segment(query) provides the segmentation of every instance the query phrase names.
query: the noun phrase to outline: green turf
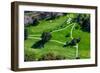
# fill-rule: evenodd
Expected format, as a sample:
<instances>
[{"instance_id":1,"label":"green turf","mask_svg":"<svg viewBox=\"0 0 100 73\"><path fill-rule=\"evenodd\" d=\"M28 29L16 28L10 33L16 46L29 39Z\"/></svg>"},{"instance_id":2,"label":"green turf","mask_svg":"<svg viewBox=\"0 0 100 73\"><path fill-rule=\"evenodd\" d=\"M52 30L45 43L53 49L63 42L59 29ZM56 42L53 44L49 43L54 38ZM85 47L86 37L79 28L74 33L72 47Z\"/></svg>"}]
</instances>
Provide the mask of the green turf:
<instances>
[{"instance_id":1,"label":"green turf","mask_svg":"<svg viewBox=\"0 0 100 73\"><path fill-rule=\"evenodd\" d=\"M24 44L25 50L25 61L38 61L41 57L41 56L46 54L47 53L51 52L57 55L59 55L63 56L67 59L75 59L76 57L76 48L74 47L65 47L64 49L63 45L65 44L58 43L60 42L65 43L66 41L70 41L71 39L70 35L69 37L64 37L68 34L71 34L70 32L72 28L73 24L76 24L77 27L78 24L77 23L73 23L67 24L68 23L64 24L67 26L65 27L63 28L56 29L58 30L63 29L60 31L53 30L56 28L60 26L62 22L63 23L67 18L68 20L68 17L75 17L72 15L68 15L70 16L62 16L53 20L52 21L52 22L44 20L41 20L37 26L34 26L24 27L28 29L28 38L29 39L25 40ZM90 33L82 31L83 30L77 29L74 28L73 31L73 37L76 38L80 37L81 39L80 43L79 44L79 55L81 59L85 59L90 58ZM40 48L42 49L38 48L37 49L35 48L31 48L34 43L38 41L39 41L41 33L44 31L49 31L52 30L56 32L51 32L52 36L52 39L48 42L45 44L44 48ZM59 42L55 42L55 41L59 41ZM67 27L68 26L70 27L67 28Z\"/></svg>"}]
</instances>

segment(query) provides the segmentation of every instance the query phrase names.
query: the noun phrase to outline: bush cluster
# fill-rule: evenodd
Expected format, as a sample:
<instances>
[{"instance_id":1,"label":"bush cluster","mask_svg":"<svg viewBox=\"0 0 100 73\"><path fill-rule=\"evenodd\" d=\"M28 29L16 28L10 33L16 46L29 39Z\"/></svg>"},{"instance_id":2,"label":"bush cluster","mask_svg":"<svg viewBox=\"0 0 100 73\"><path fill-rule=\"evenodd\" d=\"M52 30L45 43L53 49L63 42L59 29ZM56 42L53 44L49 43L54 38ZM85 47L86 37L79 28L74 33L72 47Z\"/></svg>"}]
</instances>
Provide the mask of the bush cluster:
<instances>
[{"instance_id":1,"label":"bush cluster","mask_svg":"<svg viewBox=\"0 0 100 73\"><path fill-rule=\"evenodd\" d=\"M39 58L40 62L42 60L61 60L67 58L64 56L55 54L55 53L50 52L48 53L47 53L41 56L40 60Z\"/></svg>"}]
</instances>

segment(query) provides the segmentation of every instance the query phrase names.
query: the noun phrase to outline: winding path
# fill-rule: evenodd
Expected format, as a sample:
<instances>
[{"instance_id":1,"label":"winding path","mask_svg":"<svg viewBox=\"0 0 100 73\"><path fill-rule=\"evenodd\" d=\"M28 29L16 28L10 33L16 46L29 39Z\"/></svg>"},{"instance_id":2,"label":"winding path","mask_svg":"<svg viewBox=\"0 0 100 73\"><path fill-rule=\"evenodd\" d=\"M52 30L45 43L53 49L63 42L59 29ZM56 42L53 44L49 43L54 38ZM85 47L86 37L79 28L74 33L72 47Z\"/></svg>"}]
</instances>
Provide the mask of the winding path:
<instances>
[{"instance_id":1,"label":"winding path","mask_svg":"<svg viewBox=\"0 0 100 73\"><path fill-rule=\"evenodd\" d=\"M79 48L78 47L78 43L74 46L76 49L76 57L75 55L76 58L79 57L79 53L78 52ZM70 34L71 34L71 39L73 39L73 30L76 24L75 23L72 27Z\"/></svg>"},{"instance_id":2,"label":"winding path","mask_svg":"<svg viewBox=\"0 0 100 73\"><path fill-rule=\"evenodd\" d=\"M57 32L65 29L71 26L72 25L74 24L71 24L69 25L64 28L63 28L56 30L52 31L51 33ZM39 35L29 35L29 37L33 37L42 36L38 34Z\"/></svg>"},{"instance_id":3,"label":"winding path","mask_svg":"<svg viewBox=\"0 0 100 73\"><path fill-rule=\"evenodd\" d=\"M76 24L74 23L75 24L71 24L67 26L64 28L57 30L52 31L51 33L60 31L65 29L71 26L72 25L73 25L70 32L70 38L73 39L73 31ZM78 43L74 46L76 49L76 51L75 58L79 57L78 49L79 51L78 47ZM41 40L40 39L42 38L36 37L41 35L31 35L27 38L32 38ZM64 45L65 43L55 40L51 40L49 41L54 42Z\"/></svg>"},{"instance_id":4,"label":"winding path","mask_svg":"<svg viewBox=\"0 0 100 73\"><path fill-rule=\"evenodd\" d=\"M69 25L64 28L52 31L51 33L60 31L65 29L71 26L72 25L74 24L71 24Z\"/></svg>"},{"instance_id":5,"label":"winding path","mask_svg":"<svg viewBox=\"0 0 100 73\"><path fill-rule=\"evenodd\" d=\"M71 37L71 39L73 39L73 35L72 37L74 26L75 28L75 24L71 24L62 29L56 30L52 32L51 33L60 31L65 29L71 26L72 25L73 25L70 33ZM36 37L41 35L29 35L28 39L29 38L39 39L40 40L42 38ZM60 41L55 40L51 40L50 41L59 43L60 44L64 44L62 45L66 44Z\"/></svg>"},{"instance_id":6,"label":"winding path","mask_svg":"<svg viewBox=\"0 0 100 73\"><path fill-rule=\"evenodd\" d=\"M72 28L73 29L74 27L73 28L74 25L73 24L69 24L71 25L69 25L64 28L57 30L52 31L51 33L60 31L65 29L71 26L72 25L73 25ZM40 40L42 38L36 37L41 35L29 35L28 39L29 38L39 39ZM55 40L51 40L49 41L55 42L60 44L64 44L62 45L66 44L60 41ZM71 30L71 31L72 33L73 30Z\"/></svg>"},{"instance_id":7,"label":"winding path","mask_svg":"<svg viewBox=\"0 0 100 73\"><path fill-rule=\"evenodd\" d=\"M72 36L70 36L72 40L73 38L73 30L76 24L74 23L71 30L70 35Z\"/></svg>"}]
</instances>

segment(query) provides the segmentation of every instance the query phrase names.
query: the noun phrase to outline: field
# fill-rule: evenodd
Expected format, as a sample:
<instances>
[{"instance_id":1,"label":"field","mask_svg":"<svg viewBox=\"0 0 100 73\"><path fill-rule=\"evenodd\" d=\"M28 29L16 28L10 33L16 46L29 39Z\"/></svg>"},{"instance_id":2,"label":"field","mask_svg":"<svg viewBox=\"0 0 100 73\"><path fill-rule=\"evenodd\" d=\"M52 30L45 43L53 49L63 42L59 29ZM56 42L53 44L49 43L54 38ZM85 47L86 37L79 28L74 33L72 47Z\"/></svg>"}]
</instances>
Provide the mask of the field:
<instances>
[{"instance_id":1,"label":"field","mask_svg":"<svg viewBox=\"0 0 100 73\"><path fill-rule=\"evenodd\" d=\"M39 21L38 25L34 26L25 26L25 29L27 29L28 35L27 39L24 42L24 60L27 61L34 61L49 60L53 60L58 59L56 60L67 59L72 59L72 60L77 58L78 56L80 60L81 59L85 59L90 58L90 33L88 32L86 32L80 29L80 27L78 23L74 22L71 21L71 18L75 17L75 14L65 14L65 15L57 17L57 18L51 20L47 20L43 19L44 20L39 20ZM52 36L52 38L46 43L45 43L44 47L40 48L33 48L32 45L34 45L37 41L41 40L41 34L44 32L50 32ZM70 41L75 38L79 38L81 39L80 42L73 46L68 46L64 47L64 46L66 43L66 42ZM44 58L45 56L45 60Z\"/></svg>"}]
</instances>

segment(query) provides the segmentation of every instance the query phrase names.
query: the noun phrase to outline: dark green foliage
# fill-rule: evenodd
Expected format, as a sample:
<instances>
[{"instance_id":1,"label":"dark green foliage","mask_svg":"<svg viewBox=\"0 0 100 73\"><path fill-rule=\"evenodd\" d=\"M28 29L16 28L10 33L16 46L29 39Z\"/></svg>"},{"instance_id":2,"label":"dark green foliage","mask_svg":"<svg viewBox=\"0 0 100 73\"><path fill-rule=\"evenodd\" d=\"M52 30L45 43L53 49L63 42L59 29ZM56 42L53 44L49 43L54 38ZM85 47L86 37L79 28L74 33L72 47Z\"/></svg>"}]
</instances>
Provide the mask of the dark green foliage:
<instances>
[{"instance_id":1,"label":"dark green foliage","mask_svg":"<svg viewBox=\"0 0 100 73\"><path fill-rule=\"evenodd\" d=\"M80 42L80 37L78 38L74 38L70 41L65 42L67 43L62 47L71 46L75 46L76 44Z\"/></svg>"},{"instance_id":2,"label":"dark green foliage","mask_svg":"<svg viewBox=\"0 0 100 73\"><path fill-rule=\"evenodd\" d=\"M70 37L70 33L69 33L64 37Z\"/></svg>"},{"instance_id":3,"label":"dark green foliage","mask_svg":"<svg viewBox=\"0 0 100 73\"><path fill-rule=\"evenodd\" d=\"M68 45L72 46L76 45L77 41L77 39L73 38L75 39L72 39Z\"/></svg>"},{"instance_id":4,"label":"dark green foliage","mask_svg":"<svg viewBox=\"0 0 100 73\"><path fill-rule=\"evenodd\" d=\"M32 24L30 25L34 26L38 25L39 21L35 18L32 18Z\"/></svg>"},{"instance_id":5,"label":"dark green foliage","mask_svg":"<svg viewBox=\"0 0 100 73\"><path fill-rule=\"evenodd\" d=\"M79 24L78 23L75 27L75 29L79 30L80 29L81 29Z\"/></svg>"},{"instance_id":6,"label":"dark green foliage","mask_svg":"<svg viewBox=\"0 0 100 73\"><path fill-rule=\"evenodd\" d=\"M90 31L90 14L78 14L76 20L77 24L78 22L80 26L83 31L91 32Z\"/></svg>"},{"instance_id":7,"label":"dark green foliage","mask_svg":"<svg viewBox=\"0 0 100 73\"><path fill-rule=\"evenodd\" d=\"M49 32L43 32L41 38L43 42L48 42L52 37L51 33Z\"/></svg>"},{"instance_id":8,"label":"dark green foliage","mask_svg":"<svg viewBox=\"0 0 100 73\"><path fill-rule=\"evenodd\" d=\"M79 43L81 39L80 38L80 37L76 39L77 43Z\"/></svg>"},{"instance_id":9,"label":"dark green foliage","mask_svg":"<svg viewBox=\"0 0 100 73\"><path fill-rule=\"evenodd\" d=\"M24 40L27 40L28 36L28 32L27 29L24 29Z\"/></svg>"}]
</instances>

